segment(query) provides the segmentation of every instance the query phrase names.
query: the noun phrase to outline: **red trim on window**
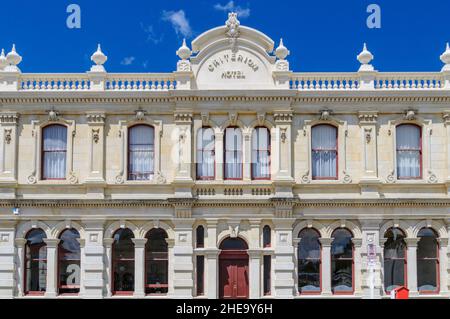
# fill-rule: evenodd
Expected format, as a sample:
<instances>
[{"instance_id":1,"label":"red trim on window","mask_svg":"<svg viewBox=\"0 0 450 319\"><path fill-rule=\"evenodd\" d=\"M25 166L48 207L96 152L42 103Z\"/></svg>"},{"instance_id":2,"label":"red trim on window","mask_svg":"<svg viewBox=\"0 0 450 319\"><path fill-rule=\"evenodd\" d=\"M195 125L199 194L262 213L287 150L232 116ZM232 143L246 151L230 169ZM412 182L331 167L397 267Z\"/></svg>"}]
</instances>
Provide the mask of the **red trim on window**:
<instances>
[{"instance_id":1,"label":"red trim on window","mask_svg":"<svg viewBox=\"0 0 450 319\"><path fill-rule=\"evenodd\" d=\"M61 242L58 243L57 258L57 280L58 294L62 296L77 295L80 293L74 293L60 292L60 289L80 289L80 285L61 285L60 282L60 278L61 266L63 260L68 261L66 260L73 261L78 261L80 268L79 280L81 281L81 246L80 249L80 259L62 259L61 244ZM70 231L71 228L67 229L66 229L61 232L58 238L60 239L62 235L65 231Z\"/></svg>"},{"instance_id":2,"label":"red trim on window","mask_svg":"<svg viewBox=\"0 0 450 319\"><path fill-rule=\"evenodd\" d=\"M203 157L203 153L205 152L209 152L213 153L211 155L214 160L213 165L214 169L213 176L203 176L199 175L199 171L198 166L201 163L198 163L198 159L197 158L196 167L196 179L199 180L215 180L216 174L216 159L215 154L216 156L215 147L215 136L214 132L212 128L208 126L206 126L201 128L197 131L196 150L196 157L198 152L202 152L202 159ZM212 132L214 146L212 150L205 150L203 147L203 142L202 144L202 148L198 150L198 132L202 131L202 137L203 135L203 130L206 130L211 128Z\"/></svg>"},{"instance_id":3,"label":"red trim on window","mask_svg":"<svg viewBox=\"0 0 450 319\"><path fill-rule=\"evenodd\" d=\"M26 267L28 260L27 255L27 251L30 249L28 244L28 240L27 238L30 232L37 229L32 229L33 230L29 230L25 236L25 239L27 239L27 241L24 248L24 263L23 267L24 271L24 275L23 290L25 295L36 296L41 296L45 294L47 287L47 280L46 282L45 291L39 291L27 290L27 267ZM48 266L47 262L47 258L43 259L31 259L34 260L38 260L45 261L46 267L46 275L47 277ZM46 247L46 257L47 255L47 246L45 242L44 242L40 245ZM44 233L45 233L41 228L37 228L40 230Z\"/></svg>"},{"instance_id":4,"label":"red trim on window","mask_svg":"<svg viewBox=\"0 0 450 319\"><path fill-rule=\"evenodd\" d=\"M153 126L152 125L144 124L136 124L129 127L128 126L127 137L127 180L150 180L151 176L154 174L155 166L154 168L155 162L155 130ZM143 172L133 171L132 173L130 166L130 158L132 153L133 153L130 149L130 133L133 128L139 127L139 126L152 128L153 134L153 142L152 140L150 144L133 144L136 145L149 145L153 148L149 151L151 158L153 158L153 171ZM130 178L130 177L136 175L148 175L148 178L142 179L134 179Z\"/></svg>"},{"instance_id":5,"label":"red trim on window","mask_svg":"<svg viewBox=\"0 0 450 319\"><path fill-rule=\"evenodd\" d=\"M332 127L335 129L336 137L336 147L333 149L323 149L317 150L312 148L312 133L311 136L311 168L312 180L338 180L339 178L339 132L338 127L335 126L330 124L316 124L318 125L314 125L311 129L311 133L315 127L322 126L327 126ZM331 176L327 177L323 176L314 176L312 173L313 152L324 152L326 151L334 151L336 154L336 176Z\"/></svg>"},{"instance_id":6,"label":"red trim on window","mask_svg":"<svg viewBox=\"0 0 450 319\"><path fill-rule=\"evenodd\" d=\"M419 130L419 149L405 149L399 150L396 142L396 159L397 163L395 163L396 165L397 175L397 179L402 180L419 180L423 179L423 144L422 131L422 127L418 125L414 124L399 124L401 125L397 125L396 129L401 126L414 126L418 128ZM419 152L419 166L420 164L419 173L419 177L405 176L400 177L399 175L398 168L398 153L402 151L412 151Z\"/></svg>"},{"instance_id":7,"label":"red trim on window","mask_svg":"<svg viewBox=\"0 0 450 319\"><path fill-rule=\"evenodd\" d=\"M355 250L353 242L352 243L352 255L351 259L352 265L352 290L350 291L335 291L332 286L332 275L333 277L332 269L332 265L333 257L331 253L331 256L330 270L331 278L331 286L332 294L335 295L353 295L355 290L355 280L354 259ZM338 228L333 231L332 238L334 238L333 235L335 231L339 229L343 229L347 230L350 234L352 240L354 237L353 233L348 229L346 228ZM340 259L335 259L338 260L351 260L348 258L342 258ZM333 241L330 248L330 254L332 251L332 247L334 240Z\"/></svg>"},{"instance_id":8,"label":"red trim on window","mask_svg":"<svg viewBox=\"0 0 450 319\"><path fill-rule=\"evenodd\" d=\"M419 294L425 294L423 295L432 294L438 294L440 291L440 254L439 247L440 249L439 243L437 240L437 235L435 234L435 238L434 238L436 246L436 258L422 258L422 260L435 260L436 262L436 289L431 291L427 290L424 290L420 291L419 289ZM435 233L433 229L432 231Z\"/></svg>"},{"instance_id":9,"label":"red trim on window","mask_svg":"<svg viewBox=\"0 0 450 319\"><path fill-rule=\"evenodd\" d=\"M50 124L43 127L42 126L41 133L41 180L66 180L66 178L46 178L44 172L44 164L45 153L58 152L63 152L65 153L66 163L66 171L64 172L64 176L66 176L67 166L67 150L68 141L67 126L60 124ZM57 126L64 127L66 130L66 149L46 151L44 148L44 130L48 128L53 126Z\"/></svg>"},{"instance_id":10,"label":"red trim on window","mask_svg":"<svg viewBox=\"0 0 450 319\"><path fill-rule=\"evenodd\" d=\"M268 164L269 175L266 177L255 177L254 174L254 167L255 163L253 159L253 135L252 133L251 148L251 168L250 166L251 172L251 179L254 180L271 180L271 135L270 131L267 127L263 126L258 126L254 128L256 130L262 128L266 129L267 130L267 134L268 142L267 140L268 149L259 149L255 150L259 153L262 152L267 152L268 154L267 153L269 160L269 166Z\"/></svg>"}]
</instances>

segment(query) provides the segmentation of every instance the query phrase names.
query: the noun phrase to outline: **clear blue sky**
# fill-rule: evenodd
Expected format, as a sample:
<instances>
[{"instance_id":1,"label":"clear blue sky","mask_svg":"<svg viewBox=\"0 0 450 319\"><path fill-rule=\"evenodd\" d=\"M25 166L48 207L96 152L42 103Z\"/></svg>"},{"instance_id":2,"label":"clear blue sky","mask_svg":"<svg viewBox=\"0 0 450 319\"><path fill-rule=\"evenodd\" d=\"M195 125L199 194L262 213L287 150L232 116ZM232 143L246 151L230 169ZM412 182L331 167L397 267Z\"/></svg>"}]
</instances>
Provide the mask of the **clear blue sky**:
<instances>
[{"instance_id":1,"label":"clear blue sky","mask_svg":"<svg viewBox=\"0 0 450 319\"><path fill-rule=\"evenodd\" d=\"M169 1L139 0L24 0L20 1L2 1L0 13L0 46L9 51L12 43L16 43L18 52L24 57L20 67L23 72L85 72L91 67L90 57L99 41L109 59L105 66L109 72L172 72L175 68L177 59L175 52L185 34L189 41L207 29L223 24L231 7L241 13L241 24L255 28L267 34L277 43L281 36L292 53L289 58L293 71L356 71L358 67L355 57L361 50L363 42L368 42L369 50L375 55L374 66L381 71L438 71L443 66L438 57L445 50L445 43L450 40L450 0L297 0L264 1L260 0L236 0L232 3L228 0L173 0ZM66 8L71 2L81 6L81 29L69 29L66 25ZM381 29L369 29L366 25L366 7L373 2L381 7Z\"/></svg>"}]
</instances>

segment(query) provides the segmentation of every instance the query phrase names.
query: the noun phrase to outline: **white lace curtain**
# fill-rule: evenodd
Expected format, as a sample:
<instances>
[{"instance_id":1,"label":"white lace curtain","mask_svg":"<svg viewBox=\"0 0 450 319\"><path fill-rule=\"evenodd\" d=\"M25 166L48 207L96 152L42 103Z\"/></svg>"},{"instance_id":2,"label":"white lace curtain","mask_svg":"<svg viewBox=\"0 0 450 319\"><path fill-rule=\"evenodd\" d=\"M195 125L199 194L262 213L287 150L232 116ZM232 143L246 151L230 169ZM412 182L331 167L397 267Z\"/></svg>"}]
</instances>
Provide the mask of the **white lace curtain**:
<instances>
[{"instance_id":1,"label":"white lace curtain","mask_svg":"<svg viewBox=\"0 0 450 319\"><path fill-rule=\"evenodd\" d=\"M421 175L421 128L415 125L406 124L397 126L396 131L397 162L397 174L398 178L419 178Z\"/></svg>"},{"instance_id":2,"label":"white lace curtain","mask_svg":"<svg viewBox=\"0 0 450 319\"><path fill-rule=\"evenodd\" d=\"M317 125L312 128L312 178L324 179L328 178L332 179L337 177L337 130L334 126L328 125Z\"/></svg>"},{"instance_id":3,"label":"white lace curtain","mask_svg":"<svg viewBox=\"0 0 450 319\"><path fill-rule=\"evenodd\" d=\"M202 179L210 179L214 178L215 174L215 170L214 166L215 162L215 137L213 129L208 127L205 127L198 130L197 137L197 152L196 156L197 166L197 178Z\"/></svg>"},{"instance_id":4,"label":"white lace curtain","mask_svg":"<svg viewBox=\"0 0 450 319\"><path fill-rule=\"evenodd\" d=\"M154 173L154 128L146 125L137 125L130 128L128 136L129 141L128 150L129 154L128 161L128 180L149 180Z\"/></svg>"},{"instance_id":5,"label":"white lace curtain","mask_svg":"<svg viewBox=\"0 0 450 319\"><path fill-rule=\"evenodd\" d=\"M43 162L42 169L43 167L42 178L45 179L65 179L66 175L66 164L67 142L67 128L62 125L51 125L43 128Z\"/></svg>"},{"instance_id":6,"label":"white lace curtain","mask_svg":"<svg viewBox=\"0 0 450 319\"><path fill-rule=\"evenodd\" d=\"M268 128L264 127L258 127L253 130L252 135L252 177L257 179L260 178L270 178L270 134Z\"/></svg>"},{"instance_id":7,"label":"white lace curtain","mask_svg":"<svg viewBox=\"0 0 450 319\"><path fill-rule=\"evenodd\" d=\"M225 130L225 179L242 179L242 131L238 128L230 127Z\"/></svg>"}]
</instances>

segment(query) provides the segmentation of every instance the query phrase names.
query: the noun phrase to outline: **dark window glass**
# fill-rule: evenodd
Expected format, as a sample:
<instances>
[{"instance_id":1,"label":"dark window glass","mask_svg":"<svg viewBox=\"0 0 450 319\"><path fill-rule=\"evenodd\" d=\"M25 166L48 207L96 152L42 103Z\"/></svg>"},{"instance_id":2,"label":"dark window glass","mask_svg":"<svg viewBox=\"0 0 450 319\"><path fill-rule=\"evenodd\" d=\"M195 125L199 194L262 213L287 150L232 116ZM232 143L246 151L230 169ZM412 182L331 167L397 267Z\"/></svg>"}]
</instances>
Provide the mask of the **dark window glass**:
<instances>
[{"instance_id":1,"label":"dark window glass","mask_svg":"<svg viewBox=\"0 0 450 319\"><path fill-rule=\"evenodd\" d=\"M80 287L80 254L81 256L80 244L78 240L80 236L77 230L72 228L73 229L68 229L62 232L60 236L60 241L58 247L58 269L59 281L58 285L60 294L73 293L79 293Z\"/></svg>"},{"instance_id":2,"label":"dark window glass","mask_svg":"<svg viewBox=\"0 0 450 319\"><path fill-rule=\"evenodd\" d=\"M330 125L317 125L312 128L312 175L313 179L336 179L337 177L338 150L337 145L337 128Z\"/></svg>"},{"instance_id":3,"label":"dark window glass","mask_svg":"<svg viewBox=\"0 0 450 319\"><path fill-rule=\"evenodd\" d=\"M196 232L196 247L199 248L203 248L204 246L204 227L201 225L197 227Z\"/></svg>"},{"instance_id":4,"label":"dark window glass","mask_svg":"<svg viewBox=\"0 0 450 319\"><path fill-rule=\"evenodd\" d=\"M220 248L220 249L225 250L244 250L248 249L248 247L245 241L240 238L227 238L221 243Z\"/></svg>"},{"instance_id":5,"label":"dark window glass","mask_svg":"<svg viewBox=\"0 0 450 319\"><path fill-rule=\"evenodd\" d=\"M352 234L347 229L341 228L336 230L335 230L332 236L333 240L331 248L332 274L332 291L335 293L349 293L353 291L353 253Z\"/></svg>"},{"instance_id":6,"label":"dark window glass","mask_svg":"<svg viewBox=\"0 0 450 319\"><path fill-rule=\"evenodd\" d=\"M256 127L252 133L252 175L253 179L270 179L270 133L268 128L264 127Z\"/></svg>"},{"instance_id":7,"label":"dark window glass","mask_svg":"<svg viewBox=\"0 0 450 319\"><path fill-rule=\"evenodd\" d=\"M270 247L271 245L271 230L270 226L266 225L263 229L263 247Z\"/></svg>"},{"instance_id":8,"label":"dark window glass","mask_svg":"<svg viewBox=\"0 0 450 319\"><path fill-rule=\"evenodd\" d=\"M204 256L197 256L196 259L197 262L196 263L197 269L196 269L197 291L197 295L203 295L204 293Z\"/></svg>"},{"instance_id":9,"label":"dark window glass","mask_svg":"<svg viewBox=\"0 0 450 319\"><path fill-rule=\"evenodd\" d=\"M156 228L149 231L146 236L147 240L145 249L146 263L146 282L145 286L146 294L164 294L168 292L168 245L166 240L168 236L164 229L160 228Z\"/></svg>"},{"instance_id":10,"label":"dark window glass","mask_svg":"<svg viewBox=\"0 0 450 319\"><path fill-rule=\"evenodd\" d=\"M421 128L416 125L405 124L397 126L396 131L397 164L397 175L399 179L414 179L421 178L422 145L421 144Z\"/></svg>"},{"instance_id":11,"label":"dark window glass","mask_svg":"<svg viewBox=\"0 0 450 319\"><path fill-rule=\"evenodd\" d=\"M264 291L264 295L270 295L271 291L271 257L269 254L267 257L267 255L263 257L264 259L264 288L263 286Z\"/></svg>"},{"instance_id":12,"label":"dark window glass","mask_svg":"<svg viewBox=\"0 0 450 319\"><path fill-rule=\"evenodd\" d=\"M385 290L388 292L400 286L406 286L406 249L405 236L402 230L395 228L391 228L385 232L385 237L387 239L384 245L384 282Z\"/></svg>"},{"instance_id":13,"label":"dark window glass","mask_svg":"<svg viewBox=\"0 0 450 319\"><path fill-rule=\"evenodd\" d=\"M32 229L26 236L27 241L25 249L25 292L29 294L38 293L44 293L46 290L47 268L47 248L44 240L46 237L45 232L41 229Z\"/></svg>"},{"instance_id":14,"label":"dark window glass","mask_svg":"<svg viewBox=\"0 0 450 319\"><path fill-rule=\"evenodd\" d=\"M67 141L67 129L64 125L48 125L43 129L42 164L42 179L65 179L66 175L66 163Z\"/></svg>"},{"instance_id":15,"label":"dark window glass","mask_svg":"<svg viewBox=\"0 0 450 319\"><path fill-rule=\"evenodd\" d=\"M320 236L318 232L313 229L304 229L299 234L300 241L297 248L298 250L298 287L299 293L317 293L321 291L321 248L319 240Z\"/></svg>"},{"instance_id":16,"label":"dark window glass","mask_svg":"<svg viewBox=\"0 0 450 319\"><path fill-rule=\"evenodd\" d=\"M135 260L134 261L135 253L134 244L132 240L134 237L133 232L127 228L117 230L114 236L114 240L112 248L113 259L113 263L112 267L113 271L113 293L128 293L134 291L134 272L135 268L134 264Z\"/></svg>"},{"instance_id":17,"label":"dark window glass","mask_svg":"<svg viewBox=\"0 0 450 319\"><path fill-rule=\"evenodd\" d=\"M128 180L150 180L154 173L154 128L147 125L135 125L128 130Z\"/></svg>"},{"instance_id":18,"label":"dark window glass","mask_svg":"<svg viewBox=\"0 0 450 319\"><path fill-rule=\"evenodd\" d=\"M422 293L437 293L439 290L439 250L436 233L431 228L424 228L419 231L418 236L419 240L417 250L417 270L418 290Z\"/></svg>"},{"instance_id":19,"label":"dark window glass","mask_svg":"<svg viewBox=\"0 0 450 319\"><path fill-rule=\"evenodd\" d=\"M205 127L198 130L197 137L197 146L196 167L197 179L204 180L213 180L215 176L215 137L213 129L209 127Z\"/></svg>"}]
</instances>

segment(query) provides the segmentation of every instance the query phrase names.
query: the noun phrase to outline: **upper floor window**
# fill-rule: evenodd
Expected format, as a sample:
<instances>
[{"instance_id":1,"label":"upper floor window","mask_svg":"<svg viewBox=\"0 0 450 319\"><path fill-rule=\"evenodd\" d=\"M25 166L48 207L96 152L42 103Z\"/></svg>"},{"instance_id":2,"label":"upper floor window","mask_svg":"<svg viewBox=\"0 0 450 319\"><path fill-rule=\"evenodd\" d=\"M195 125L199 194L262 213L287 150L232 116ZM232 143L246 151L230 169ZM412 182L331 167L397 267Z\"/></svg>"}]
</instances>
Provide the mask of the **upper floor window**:
<instances>
[{"instance_id":1,"label":"upper floor window","mask_svg":"<svg viewBox=\"0 0 450 319\"><path fill-rule=\"evenodd\" d=\"M196 248L203 248L204 246L204 227L201 225L199 225L196 230Z\"/></svg>"},{"instance_id":2,"label":"upper floor window","mask_svg":"<svg viewBox=\"0 0 450 319\"><path fill-rule=\"evenodd\" d=\"M241 130L237 127L228 127L225 131L225 138L224 165L225 169L224 176L225 179L231 179L238 180L243 178L243 171L242 148L242 134Z\"/></svg>"},{"instance_id":3,"label":"upper floor window","mask_svg":"<svg viewBox=\"0 0 450 319\"><path fill-rule=\"evenodd\" d=\"M439 247L436 233L430 228L423 228L419 231L418 236L419 240L417 248L417 275L418 289L420 293L439 293Z\"/></svg>"},{"instance_id":4,"label":"upper floor window","mask_svg":"<svg viewBox=\"0 0 450 319\"><path fill-rule=\"evenodd\" d=\"M387 230L384 236L386 239L384 246L384 281L385 291L388 292L400 286L406 286L406 276L407 272L406 255L406 245L404 232L398 228L393 227Z\"/></svg>"},{"instance_id":5,"label":"upper floor window","mask_svg":"<svg viewBox=\"0 0 450 319\"><path fill-rule=\"evenodd\" d=\"M333 293L349 294L353 292L354 272L353 265L353 248L352 235L350 231L344 228L337 228L332 235L333 240L331 248L331 254L332 288Z\"/></svg>"},{"instance_id":6,"label":"upper floor window","mask_svg":"<svg viewBox=\"0 0 450 319\"><path fill-rule=\"evenodd\" d=\"M213 129L209 127L204 127L199 129L197 135L197 149L196 160L196 169L197 179L204 180L213 180L215 177L215 137Z\"/></svg>"},{"instance_id":7,"label":"upper floor window","mask_svg":"<svg viewBox=\"0 0 450 319\"><path fill-rule=\"evenodd\" d=\"M422 174L422 150L421 129L418 125L403 124L396 127L396 142L397 164L397 177L400 179L420 179Z\"/></svg>"},{"instance_id":8,"label":"upper floor window","mask_svg":"<svg viewBox=\"0 0 450 319\"><path fill-rule=\"evenodd\" d=\"M337 128L333 126L320 124L312 127L312 179L337 179L337 161L338 157L337 138Z\"/></svg>"},{"instance_id":9,"label":"upper floor window","mask_svg":"<svg viewBox=\"0 0 450 319\"><path fill-rule=\"evenodd\" d=\"M154 128L147 125L136 125L129 128L128 135L128 180L149 180L154 173Z\"/></svg>"},{"instance_id":10,"label":"upper floor window","mask_svg":"<svg viewBox=\"0 0 450 319\"><path fill-rule=\"evenodd\" d=\"M268 128L264 127L256 127L252 133L252 179L270 179L270 133Z\"/></svg>"},{"instance_id":11,"label":"upper floor window","mask_svg":"<svg viewBox=\"0 0 450 319\"><path fill-rule=\"evenodd\" d=\"M264 248L269 247L271 247L271 230L270 226L266 225L263 228L263 246Z\"/></svg>"},{"instance_id":12,"label":"upper floor window","mask_svg":"<svg viewBox=\"0 0 450 319\"><path fill-rule=\"evenodd\" d=\"M43 135L42 158L42 179L66 179L66 164L67 142L67 127L59 124L53 124L43 128L42 137Z\"/></svg>"},{"instance_id":13,"label":"upper floor window","mask_svg":"<svg viewBox=\"0 0 450 319\"><path fill-rule=\"evenodd\" d=\"M46 290L47 272L47 247L44 241L46 234L42 229L34 229L29 231L25 238L27 240L25 248L25 294L44 294Z\"/></svg>"},{"instance_id":14,"label":"upper floor window","mask_svg":"<svg viewBox=\"0 0 450 319\"><path fill-rule=\"evenodd\" d=\"M58 245L58 285L60 294L77 294L80 290L80 265L81 253L79 240L80 236L78 230L71 228L63 231L59 237L60 241Z\"/></svg>"}]
</instances>

